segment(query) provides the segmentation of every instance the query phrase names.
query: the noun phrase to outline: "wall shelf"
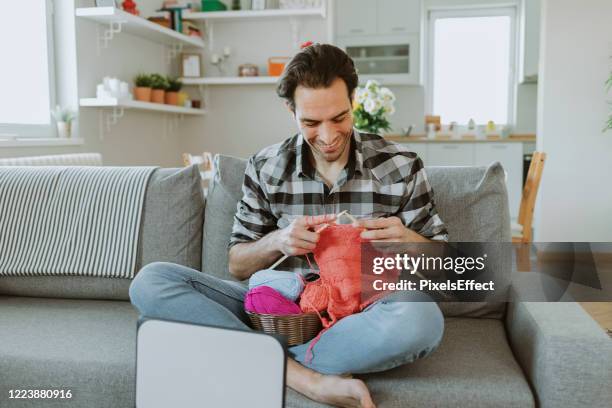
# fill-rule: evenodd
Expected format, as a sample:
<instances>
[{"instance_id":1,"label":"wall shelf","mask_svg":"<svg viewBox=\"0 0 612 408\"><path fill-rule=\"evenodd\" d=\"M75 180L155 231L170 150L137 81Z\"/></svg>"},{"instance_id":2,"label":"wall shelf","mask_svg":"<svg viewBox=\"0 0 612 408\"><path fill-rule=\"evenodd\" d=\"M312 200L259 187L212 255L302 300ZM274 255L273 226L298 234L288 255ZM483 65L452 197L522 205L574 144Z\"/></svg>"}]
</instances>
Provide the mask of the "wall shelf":
<instances>
[{"instance_id":1,"label":"wall shelf","mask_svg":"<svg viewBox=\"0 0 612 408\"><path fill-rule=\"evenodd\" d=\"M133 100L122 100L114 98L103 99L93 98L82 98L80 101L80 106L85 107L116 108L134 109L156 111L168 113L195 115L202 115L206 113L204 109L189 108L158 103L145 102Z\"/></svg>"},{"instance_id":2,"label":"wall shelf","mask_svg":"<svg viewBox=\"0 0 612 408\"><path fill-rule=\"evenodd\" d=\"M190 12L184 13L184 18L192 20L219 20L242 19L272 18L285 17L300 17L304 16L325 17L326 13L325 7L319 8L291 9L246 10L232 11L204 12Z\"/></svg>"},{"instance_id":3,"label":"wall shelf","mask_svg":"<svg viewBox=\"0 0 612 408\"><path fill-rule=\"evenodd\" d=\"M124 116L125 110L132 109L156 112L160 112L164 114L164 138L178 128L178 118L182 118L184 114L194 116L203 115L207 112L202 109L189 108L163 104L159 103L144 102L126 99L108 98L104 99L92 98L80 98L80 107L88 107L101 108L99 112L99 137L102 141L105 133L109 133L112 127L118 123L120 119Z\"/></svg>"},{"instance_id":4,"label":"wall shelf","mask_svg":"<svg viewBox=\"0 0 612 408\"><path fill-rule=\"evenodd\" d=\"M76 16L102 24L108 24L109 28L102 34L102 39L106 46L116 33L123 32L129 33L151 41L175 47L179 46L183 46L199 48L204 48L204 40L197 38L188 36L171 29L162 26L114 7L88 7L86 8L76 8Z\"/></svg>"},{"instance_id":5,"label":"wall shelf","mask_svg":"<svg viewBox=\"0 0 612 408\"><path fill-rule=\"evenodd\" d=\"M253 77L214 77L192 78L180 78L184 85L245 85L252 84L250 85L263 84L276 84L280 77L266 76L257 76Z\"/></svg>"}]
</instances>

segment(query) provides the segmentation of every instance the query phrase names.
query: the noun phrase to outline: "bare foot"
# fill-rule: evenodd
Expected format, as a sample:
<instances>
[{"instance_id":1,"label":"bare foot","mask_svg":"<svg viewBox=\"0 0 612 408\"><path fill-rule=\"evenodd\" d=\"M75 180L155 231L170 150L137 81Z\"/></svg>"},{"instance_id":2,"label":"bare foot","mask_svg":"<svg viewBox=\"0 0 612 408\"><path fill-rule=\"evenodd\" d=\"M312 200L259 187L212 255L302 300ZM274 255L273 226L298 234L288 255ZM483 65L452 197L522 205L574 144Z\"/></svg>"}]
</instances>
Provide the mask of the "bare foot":
<instances>
[{"instance_id":1,"label":"bare foot","mask_svg":"<svg viewBox=\"0 0 612 408\"><path fill-rule=\"evenodd\" d=\"M312 398L317 401L343 408L376 408L368 389L364 382L358 379L346 378L345 376L327 375L318 374L312 384Z\"/></svg>"},{"instance_id":2,"label":"bare foot","mask_svg":"<svg viewBox=\"0 0 612 408\"><path fill-rule=\"evenodd\" d=\"M324 375L302 365L289 357L287 360L287 385L298 392L313 400L343 408L376 408L373 402L368 389L363 381L358 379L353 379L350 374L336 375Z\"/></svg>"}]
</instances>

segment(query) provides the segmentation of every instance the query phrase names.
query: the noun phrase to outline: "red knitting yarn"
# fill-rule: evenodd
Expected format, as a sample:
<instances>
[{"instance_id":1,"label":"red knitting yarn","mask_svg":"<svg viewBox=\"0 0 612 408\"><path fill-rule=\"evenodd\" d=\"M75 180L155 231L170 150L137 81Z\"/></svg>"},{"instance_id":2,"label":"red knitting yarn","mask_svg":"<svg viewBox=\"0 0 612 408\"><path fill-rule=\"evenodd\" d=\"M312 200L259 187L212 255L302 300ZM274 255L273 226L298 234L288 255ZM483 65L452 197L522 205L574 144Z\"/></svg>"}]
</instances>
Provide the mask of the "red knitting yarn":
<instances>
[{"instance_id":1,"label":"red knitting yarn","mask_svg":"<svg viewBox=\"0 0 612 408\"><path fill-rule=\"evenodd\" d=\"M320 238L313 253L320 270L320 280L308 283L300 299L300 306L303 312L321 312L326 310L330 318L320 317L324 328L311 343L307 352L307 362L312 358L312 349L324 331L328 329L340 319L363 310L368 304L372 303L372 298L362 303L361 298L361 243L366 241L361 239L360 235L364 228L356 227L349 225L332 225L320 232Z\"/></svg>"}]
</instances>

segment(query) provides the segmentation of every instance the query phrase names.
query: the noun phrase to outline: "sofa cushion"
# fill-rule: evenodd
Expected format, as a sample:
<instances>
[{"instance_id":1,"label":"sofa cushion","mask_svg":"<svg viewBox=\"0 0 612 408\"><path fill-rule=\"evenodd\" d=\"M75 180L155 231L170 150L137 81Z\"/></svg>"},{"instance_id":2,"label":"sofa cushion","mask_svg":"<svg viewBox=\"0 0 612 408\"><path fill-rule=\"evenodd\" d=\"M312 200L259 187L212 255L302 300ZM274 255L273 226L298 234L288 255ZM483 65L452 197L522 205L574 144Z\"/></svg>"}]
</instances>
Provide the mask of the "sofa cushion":
<instances>
[{"instance_id":1,"label":"sofa cushion","mask_svg":"<svg viewBox=\"0 0 612 408\"><path fill-rule=\"evenodd\" d=\"M202 271L226 279L233 279L229 273L228 264L228 246L238 202L242 197L242 185L247 162L243 159L224 155L216 155L214 167L216 171L208 191L205 212L204 234L202 256Z\"/></svg>"},{"instance_id":2,"label":"sofa cushion","mask_svg":"<svg viewBox=\"0 0 612 408\"><path fill-rule=\"evenodd\" d=\"M146 264L158 261L163 261L176 263L200 270L201 266L202 231L204 205L200 174L196 166L177 169L158 169L151 176L147 186L141 222L136 265L137 272ZM65 276L36 276L24 277L2 276L0 280L0 294L26 296L71 298L129 300L129 287L131 279Z\"/></svg>"},{"instance_id":3,"label":"sofa cushion","mask_svg":"<svg viewBox=\"0 0 612 408\"><path fill-rule=\"evenodd\" d=\"M365 380L378 407L473 407L535 407L535 402L531 389L507 342L503 322L494 319L446 318L443 340L436 350L427 358L381 373L356 376ZM287 388L286 408L320 408L328 406L316 403Z\"/></svg>"},{"instance_id":4,"label":"sofa cushion","mask_svg":"<svg viewBox=\"0 0 612 408\"><path fill-rule=\"evenodd\" d=\"M134 406L135 396L135 353L137 312L129 302L118 301L16 297L0 297L0 331L2 339L0 343L0 401L5 401L9 389L71 389L72 399L46 399L43 404L40 399L20 400L16 407L84 407L93 408Z\"/></svg>"},{"instance_id":5,"label":"sofa cushion","mask_svg":"<svg viewBox=\"0 0 612 408\"><path fill-rule=\"evenodd\" d=\"M504 179L504 170L498 162L486 167L426 167L428 178L434 191L434 198L441 218L447 225L450 242L507 242L511 240L508 202ZM207 197L206 220L204 227L203 270L224 279L232 279L228 270L228 245L237 204L242 195L241 189L247 160L229 156L219 155L215 158L217 170ZM501 301L480 302L441 302L440 306L445 316L461 316L502 318L505 311L505 303ZM489 248L499 251L499 256L489 256L489 265L497 286L496 292L501 296L505 294L510 283L509 261L506 247Z\"/></svg>"},{"instance_id":6,"label":"sofa cushion","mask_svg":"<svg viewBox=\"0 0 612 408\"><path fill-rule=\"evenodd\" d=\"M482 283L492 279L496 284L495 297L482 302L440 302L439 305L445 316L461 316L494 318L501 319L504 315L506 308L505 298L508 294L511 281L511 240L509 208L503 167L497 161L488 167L426 167L427 173L433 189L437 207L442 220L446 223L449 234L449 242L494 243L483 245L488 256L487 265L487 272L478 278Z\"/></svg>"}]
</instances>

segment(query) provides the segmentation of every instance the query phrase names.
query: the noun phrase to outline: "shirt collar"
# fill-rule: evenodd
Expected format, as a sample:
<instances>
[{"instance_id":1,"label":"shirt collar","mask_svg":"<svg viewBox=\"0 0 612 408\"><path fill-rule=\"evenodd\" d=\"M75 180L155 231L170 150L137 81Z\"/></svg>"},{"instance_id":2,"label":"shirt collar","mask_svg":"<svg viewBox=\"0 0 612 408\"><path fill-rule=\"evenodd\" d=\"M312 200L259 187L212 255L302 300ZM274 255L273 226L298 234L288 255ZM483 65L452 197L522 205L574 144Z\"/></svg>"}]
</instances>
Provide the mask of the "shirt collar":
<instances>
[{"instance_id":1,"label":"shirt collar","mask_svg":"<svg viewBox=\"0 0 612 408\"><path fill-rule=\"evenodd\" d=\"M352 151L349 156L349 160L346 167L348 172L348 179L351 179L355 173L363 174L363 154L362 149L361 136L357 130L353 128L353 133L351 139L350 148ZM303 135L299 133L296 148L296 170L299 177L307 176L313 180L315 177L315 169L308 158L308 153L309 146L305 141Z\"/></svg>"}]
</instances>

